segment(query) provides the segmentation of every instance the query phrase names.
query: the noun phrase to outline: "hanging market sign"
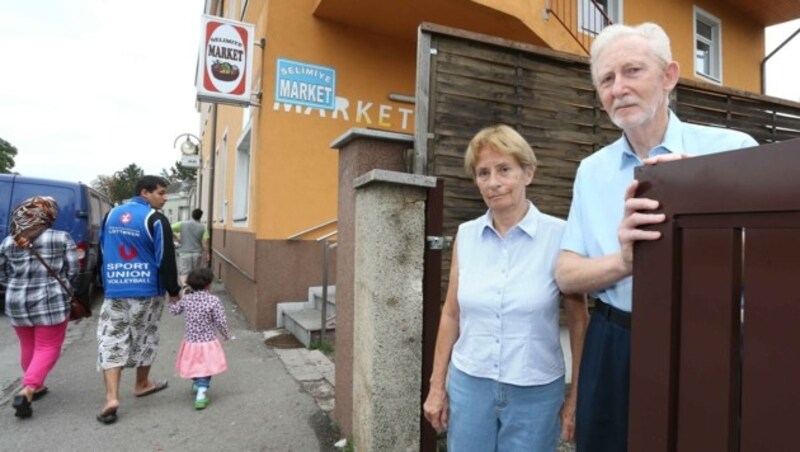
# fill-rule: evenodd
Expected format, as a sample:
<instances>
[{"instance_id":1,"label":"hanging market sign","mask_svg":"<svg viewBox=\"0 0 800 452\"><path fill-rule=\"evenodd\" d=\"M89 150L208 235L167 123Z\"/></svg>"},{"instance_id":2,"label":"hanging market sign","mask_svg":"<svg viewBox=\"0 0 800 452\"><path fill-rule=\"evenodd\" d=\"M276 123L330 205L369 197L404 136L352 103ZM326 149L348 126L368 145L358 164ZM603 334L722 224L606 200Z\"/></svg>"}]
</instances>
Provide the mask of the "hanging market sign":
<instances>
[{"instance_id":1,"label":"hanging market sign","mask_svg":"<svg viewBox=\"0 0 800 452\"><path fill-rule=\"evenodd\" d=\"M253 57L254 25L201 14L201 32L202 40L199 53L197 84L197 99L205 102L251 105L252 67Z\"/></svg>"}]
</instances>

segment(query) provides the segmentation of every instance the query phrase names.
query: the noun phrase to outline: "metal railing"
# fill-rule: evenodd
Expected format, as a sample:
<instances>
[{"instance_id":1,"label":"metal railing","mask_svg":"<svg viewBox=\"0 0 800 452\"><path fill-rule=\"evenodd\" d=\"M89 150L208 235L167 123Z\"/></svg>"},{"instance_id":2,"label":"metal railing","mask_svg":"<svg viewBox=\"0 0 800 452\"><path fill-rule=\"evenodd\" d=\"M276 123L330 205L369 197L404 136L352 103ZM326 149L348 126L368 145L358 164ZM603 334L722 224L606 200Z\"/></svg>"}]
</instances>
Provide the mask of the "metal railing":
<instances>
[{"instance_id":1,"label":"metal railing","mask_svg":"<svg viewBox=\"0 0 800 452\"><path fill-rule=\"evenodd\" d=\"M320 340L323 344L326 341L328 322L335 317L327 318L329 262L329 251L337 247L337 242L330 239L338 235L338 229L320 236L314 240L319 242L323 245L322 270L322 302L320 318L321 322ZM299 232L288 237L287 240L294 241L300 240L301 237L305 236L337 223L338 219L333 219Z\"/></svg>"},{"instance_id":2,"label":"metal railing","mask_svg":"<svg viewBox=\"0 0 800 452\"><path fill-rule=\"evenodd\" d=\"M317 231L338 222L338 219L333 219L315 226L309 228L294 234L287 237L287 240L298 240L302 237L306 235Z\"/></svg>"},{"instance_id":3,"label":"metal railing","mask_svg":"<svg viewBox=\"0 0 800 452\"><path fill-rule=\"evenodd\" d=\"M328 290L329 258L329 251L337 247L338 243L336 242L330 243L329 236L337 234L338 230L316 240L322 241L323 251L322 280L322 304L320 317L321 319L321 326L320 341L325 344L329 320L327 316Z\"/></svg>"},{"instance_id":4,"label":"metal railing","mask_svg":"<svg viewBox=\"0 0 800 452\"><path fill-rule=\"evenodd\" d=\"M548 0L546 4L545 13L554 17L565 29L585 52L589 56L591 43L597 34L613 22L606 13L603 5L594 0Z\"/></svg>"}]
</instances>

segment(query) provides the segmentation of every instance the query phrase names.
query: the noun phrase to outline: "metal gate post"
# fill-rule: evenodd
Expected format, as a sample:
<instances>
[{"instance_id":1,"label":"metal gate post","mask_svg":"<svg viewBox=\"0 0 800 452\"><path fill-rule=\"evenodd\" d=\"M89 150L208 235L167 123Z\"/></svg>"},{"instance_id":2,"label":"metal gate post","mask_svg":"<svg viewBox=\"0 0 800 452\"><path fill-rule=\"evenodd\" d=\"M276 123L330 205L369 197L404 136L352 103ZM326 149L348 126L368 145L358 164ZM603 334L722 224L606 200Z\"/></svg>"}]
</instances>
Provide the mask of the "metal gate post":
<instances>
[{"instance_id":1,"label":"metal gate post","mask_svg":"<svg viewBox=\"0 0 800 452\"><path fill-rule=\"evenodd\" d=\"M422 369L421 402L423 403L427 396L430 384L429 379L432 371L436 340L441 313L442 296L441 291L442 253L447 247L431 247L427 241L424 256L423 295ZM428 190L428 197L426 207L426 220L425 233L426 237L437 237L443 234L443 205L444 183L442 179L437 179L436 187ZM437 448L437 433L426 420L421 409L420 414L420 452L435 452Z\"/></svg>"}]
</instances>

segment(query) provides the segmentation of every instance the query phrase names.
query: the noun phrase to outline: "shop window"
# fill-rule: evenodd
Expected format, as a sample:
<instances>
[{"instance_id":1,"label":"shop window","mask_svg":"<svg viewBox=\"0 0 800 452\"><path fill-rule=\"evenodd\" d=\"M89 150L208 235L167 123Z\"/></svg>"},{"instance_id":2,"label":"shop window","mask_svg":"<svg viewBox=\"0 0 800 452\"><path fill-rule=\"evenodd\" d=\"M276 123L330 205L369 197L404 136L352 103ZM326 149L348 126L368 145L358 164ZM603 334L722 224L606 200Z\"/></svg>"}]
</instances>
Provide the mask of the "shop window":
<instances>
[{"instance_id":1,"label":"shop window","mask_svg":"<svg viewBox=\"0 0 800 452\"><path fill-rule=\"evenodd\" d=\"M246 222L248 217L250 182L251 160L251 128L249 120L246 128L237 146L234 180L233 205L233 221L239 223Z\"/></svg>"}]
</instances>

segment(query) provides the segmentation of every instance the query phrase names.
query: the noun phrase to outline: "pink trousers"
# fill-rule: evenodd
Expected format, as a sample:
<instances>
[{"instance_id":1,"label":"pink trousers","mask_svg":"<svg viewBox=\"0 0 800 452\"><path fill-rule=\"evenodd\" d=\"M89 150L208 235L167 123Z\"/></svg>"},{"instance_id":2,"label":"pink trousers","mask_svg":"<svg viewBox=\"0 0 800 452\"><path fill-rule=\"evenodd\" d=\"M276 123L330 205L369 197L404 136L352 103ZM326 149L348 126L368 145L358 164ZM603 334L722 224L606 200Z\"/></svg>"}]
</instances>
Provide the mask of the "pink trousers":
<instances>
[{"instance_id":1,"label":"pink trousers","mask_svg":"<svg viewBox=\"0 0 800 452\"><path fill-rule=\"evenodd\" d=\"M20 361L24 374L22 382L23 386L37 388L43 387L45 379L56 363L60 355L68 324L68 320L60 324L49 326L15 326L14 328L20 343Z\"/></svg>"}]
</instances>

